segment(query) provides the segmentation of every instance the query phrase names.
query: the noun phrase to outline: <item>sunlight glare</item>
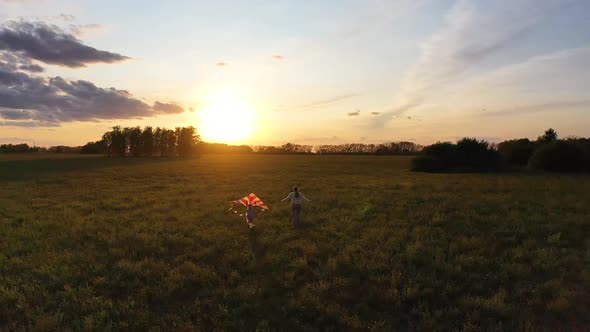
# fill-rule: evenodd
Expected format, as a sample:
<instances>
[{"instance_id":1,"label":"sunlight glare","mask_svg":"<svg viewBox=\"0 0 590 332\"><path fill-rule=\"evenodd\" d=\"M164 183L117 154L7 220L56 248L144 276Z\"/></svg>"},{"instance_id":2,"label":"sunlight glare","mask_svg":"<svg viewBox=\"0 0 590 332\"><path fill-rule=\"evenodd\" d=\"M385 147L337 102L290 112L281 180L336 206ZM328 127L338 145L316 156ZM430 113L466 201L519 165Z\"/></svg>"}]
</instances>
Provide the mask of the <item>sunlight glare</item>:
<instances>
[{"instance_id":1,"label":"sunlight glare","mask_svg":"<svg viewBox=\"0 0 590 332\"><path fill-rule=\"evenodd\" d=\"M199 121L197 125L200 134L205 141L221 143L237 144L252 136L254 132L254 114L250 106L245 100L230 92L224 91L213 96L204 108L199 111Z\"/></svg>"}]
</instances>

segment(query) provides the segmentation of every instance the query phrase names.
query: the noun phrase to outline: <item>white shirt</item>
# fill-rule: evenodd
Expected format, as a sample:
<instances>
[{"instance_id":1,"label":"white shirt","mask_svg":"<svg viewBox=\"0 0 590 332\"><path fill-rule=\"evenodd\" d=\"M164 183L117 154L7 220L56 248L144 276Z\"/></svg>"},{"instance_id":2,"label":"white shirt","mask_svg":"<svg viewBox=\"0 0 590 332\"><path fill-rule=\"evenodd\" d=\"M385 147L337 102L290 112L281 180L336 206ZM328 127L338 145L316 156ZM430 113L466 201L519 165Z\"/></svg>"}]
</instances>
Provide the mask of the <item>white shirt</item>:
<instances>
[{"instance_id":1,"label":"white shirt","mask_svg":"<svg viewBox=\"0 0 590 332\"><path fill-rule=\"evenodd\" d=\"M301 204L302 201L301 200L302 198L306 200L307 201L312 202L304 196L303 195L300 191L299 193L299 197L297 197L295 196L295 192L291 192L288 196L281 200L282 201L284 201L288 199L291 199L291 204Z\"/></svg>"}]
</instances>

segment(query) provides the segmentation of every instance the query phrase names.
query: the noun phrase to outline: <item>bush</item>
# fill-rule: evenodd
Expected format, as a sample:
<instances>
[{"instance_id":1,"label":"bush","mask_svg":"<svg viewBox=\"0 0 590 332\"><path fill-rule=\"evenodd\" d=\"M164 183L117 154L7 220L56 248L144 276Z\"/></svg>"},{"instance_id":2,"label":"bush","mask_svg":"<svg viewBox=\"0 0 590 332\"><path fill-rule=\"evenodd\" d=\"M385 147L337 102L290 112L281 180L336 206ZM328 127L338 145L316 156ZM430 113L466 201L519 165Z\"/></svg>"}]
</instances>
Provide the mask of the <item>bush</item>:
<instances>
[{"instance_id":1,"label":"bush","mask_svg":"<svg viewBox=\"0 0 590 332\"><path fill-rule=\"evenodd\" d=\"M499 168L499 161L500 159L497 151L491 148L487 142L482 140L480 141L474 138L464 138L456 143L456 165L462 169L469 171L494 170Z\"/></svg>"},{"instance_id":2,"label":"bush","mask_svg":"<svg viewBox=\"0 0 590 332\"><path fill-rule=\"evenodd\" d=\"M561 140L545 144L535 150L528 163L528 167L533 170L539 170L559 172L569 172L580 171L584 169L585 159L583 150L574 142Z\"/></svg>"},{"instance_id":3,"label":"bush","mask_svg":"<svg viewBox=\"0 0 590 332\"><path fill-rule=\"evenodd\" d=\"M416 171L431 172L448 172L452 171L459 172L487 171L500 169L501 164L498 152L491 148L487 142L478 140L471 138L463 138L455 144L448 142L439 142L424 148L423 155L413 160L412 165L412 170Z\"/></svg>"},{"instance_id":4,"label":"bush","mask_svg":"<svg viewBox=\"0 0 590 332\"><path fill-rule=\"evenodd\" d=\"M498 152L502 157L504 161L511 165L518 166L526 166L530 158L533 153L535 148L535 144L528 139L524 138L524 139L511 140L502 142L498 144Z\"/></svg>"},{"instance_id":5,"label":"bush","mask_svg":"<svg viewBox=\"0 0 590 332\"><path fill-rule=\"evenodd\" d=\"M95 142L89 142L83 146L81 147L80 152L82 154L104 154L106 151L106 149L104 141L99 141Z\"/></svg>"},{"instance_id":6,"label":"bush","mask_svg":"<svg viewBox=\"0 0 590 332\"><path fill-rule=\"evenodd\" d=\"M579 148L583 155L584 170L590 172L590 138L570 138L566 141L576 145Z\"/></svg>"},{"instance_id":7,"label":"bush","mask_svg":"<svg viewBox=\"0 0 590 332\"><path fill-rule=\"evenodd\" d=\"M416 158L412 160L412 165L411 170L414 171L436 173L442 173L450 171L448 165L443 162L439 159L435 157L425 155L427 156L421 156Z\"/></svg>"},{"instance_id":8,"label":"bush","mask_svg":"<svg viewBox=\"0 0 590 332\"><path fill-rule=\"evenodd\" d=\"M426 147L422 151L422 156L415 158L412 162L412 171L431 172L449 172L454 165L456 153L455 146L450 142L438 142Z\"/></svg>"}]
</instances>

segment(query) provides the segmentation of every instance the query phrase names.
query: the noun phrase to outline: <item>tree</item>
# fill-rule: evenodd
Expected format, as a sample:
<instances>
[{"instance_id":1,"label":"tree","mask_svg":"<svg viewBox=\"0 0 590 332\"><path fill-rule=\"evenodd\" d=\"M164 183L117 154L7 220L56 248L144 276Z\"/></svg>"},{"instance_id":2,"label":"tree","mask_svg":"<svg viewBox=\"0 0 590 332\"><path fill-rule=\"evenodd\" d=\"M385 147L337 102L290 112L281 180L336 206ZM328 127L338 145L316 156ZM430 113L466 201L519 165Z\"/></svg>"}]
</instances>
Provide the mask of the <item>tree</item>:
<instances>
[{"instance_id":1,"label":"tree","mask_svg":"<svg viewBox=\"0 0 590 332\"><path fill-rule=\"evenodd\" d=\"M526 138L520 139L510 140L499 143L497 147L497 151L501 154L505 161L512 165L521 166L526 166L535 148L535 143Z\"/></svg>"},{"instance_id":2,"label":"tree","mask_svg":"<svg viewBox=\"0 0 590 332\"><path fill-rule=\"evenodd\" d=\"M162 157L170 157L175 155L176 145L176 138L175 131L163 128L161 132L160 140L161 154Z\"/></svg>"},{"instance_id":3,"label":"tree","mask_svg":"<svg viewBox=\"0 0 590 332\"><path fill-rule=\"evenodd\" d=\"M22 144L4 144L0 145L0 152L3 153L16 153L31 152L35 149L29 147L29 145L25 143L20 143Z\"/></svg>"},{"instance_id":4,"label":"tree","mask_svg":"<svg viewBox=\"0 0 590 332\"><path fill-rule=\"evenodd\" d=\"M220 143L211 143L203 142L199 140L197 146L200 153L225 154L244 154L253 153L254 151L251 146L243 145L238 146L236 145L231 145Z\"/></svg>"},{"instance_id":5,"label":"tree","mask_svg":"<svg viewBox=\"0 0 590 332\"><path fill-rule=\"evenodd\" d=\"M92 142L88 142L88 143L81 147L80 153L83 154L101 154L106 152L105 141L103 140L99 140L101 141Z\"/></svg>"},{"instance_id":6,"label":"tree","mask_svg":"<svg viewBox=\"0 0 590 332\"><path fill-rule=\"evenodd\" d=\"M148 157L152 157L154 150L154 133L152 127L148 126L146 127L145 127L141 133L140 138L140 151L141 155Z\"/></svg>"},{"instance_id":7,"label":"tree","mask_svg":"<svg viewBox=\"0 0 590 332\"><path fill-rule=\"evenodd\" d=\"M544 132L544 135L538 137L537 140L538 143L543 143L541 144L550 143L556 141L558 138L558 136L555 130L551 128L550 128Z\"/></svg>"},{"instance_id":8,"label":"tree","mask_svg":"<svg viewBox=\"0 0 590 332\"><path fill-rule=\"evenodd\" d=\"M192 155L196 150L196 148L200 140L200 136L196 134L196 129L190 125L189 127L177 127L175 132L176 136L177 148L177 152L179 156L184 157Z\"/></svg>"},{"instance_id":9,"label":"tree","mask_svg":"<svg viewBox=\"0 0 590 332\"><path fill-rule=\"evenodd\" d=\"M158 155L159 156L163 156L164 152L164 150L162 142L163 132L162 128L158 127L154 130L153 135L153 147L154 153Z\"/></svg>"},{"instance_id":10,"label":"tree","mask_svg":"<svg viewBox=\"0 0 590 332\"><path fill-rule=\"evenodd\" d=\"M444 172L487 171L500 169L501 165L498 152L494 149L485 141L479 141L474 138L463 138L455 144L448 142L439 142L422 149L422 156L415 158L412 162L412 169L416 171L435 172Z\"/></svg>"},{"instance_id":11,"label":"tree","mask_svg":"<svg viewBox=\"0 0 590 332\"><path fill-rule=\"evenodd\" d=\"M140 127L124 128L123 133L125 137L129 151L130 155L137 157L141 155L141 136L142 132Z\"/></svg>"},{"instance_id":12,"label":"tree","mask_svg":"<svg viewBox=\"0 0 590 332\"><path fill-rule=\"evenodd\" d=\"M127 144L125 136L120 126L114 126L112 131L108 132L103 135L103 139L107 147L107 153L109 156L113 155L122 157L126 155L127 149Z\"/></svg>"},{"instance_id":13,"label":"tree","mask_svg":"<svg viewBox=\"0 0 590 332\"><path fill-rule=\"evenodd\" d=\"M529 161L528 166L531 169L558 172L572 172L581 170L585 167L584 153L578 144L572 141L557 140L543 145L536 149Z\"/></svg>"}]
</instances>

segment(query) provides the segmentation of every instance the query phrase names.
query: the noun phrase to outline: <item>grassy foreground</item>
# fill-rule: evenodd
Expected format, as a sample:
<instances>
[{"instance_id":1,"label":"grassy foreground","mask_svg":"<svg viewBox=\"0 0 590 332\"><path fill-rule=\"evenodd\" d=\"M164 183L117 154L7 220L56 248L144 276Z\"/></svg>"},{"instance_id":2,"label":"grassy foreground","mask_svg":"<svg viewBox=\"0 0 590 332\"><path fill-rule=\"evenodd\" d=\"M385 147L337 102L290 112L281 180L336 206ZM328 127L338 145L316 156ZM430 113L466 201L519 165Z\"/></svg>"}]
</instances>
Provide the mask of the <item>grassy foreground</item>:
<instances>
[{"instance_id":1,"label":"grassy foreground","mask_svg":"<svg viewBox=\"0 0 590 332\"><path fill-rule=\"evenodd\" d=\"M410 158L363 156L205 156L199 159L115 159L77 156L54 159L51 155L44 157L0 156L0 330L267 330L364 329L373 330L582 329L590 324L590 177L574 175L472 174L439 175L408 172ZM243 219L227 211L227 202L254 191L271 207L271 212L258 217L255 230L248 229ZM304 194L315 202L302 208L302 230L291 231L289 204L277 202L297 183Z\"/></svg>"}]
</instances>

